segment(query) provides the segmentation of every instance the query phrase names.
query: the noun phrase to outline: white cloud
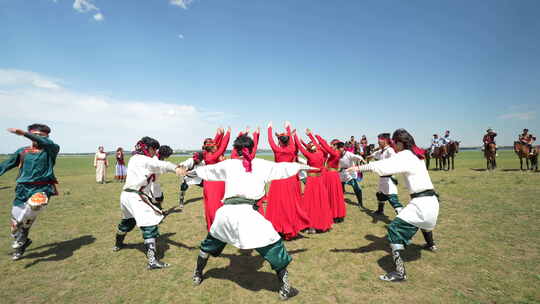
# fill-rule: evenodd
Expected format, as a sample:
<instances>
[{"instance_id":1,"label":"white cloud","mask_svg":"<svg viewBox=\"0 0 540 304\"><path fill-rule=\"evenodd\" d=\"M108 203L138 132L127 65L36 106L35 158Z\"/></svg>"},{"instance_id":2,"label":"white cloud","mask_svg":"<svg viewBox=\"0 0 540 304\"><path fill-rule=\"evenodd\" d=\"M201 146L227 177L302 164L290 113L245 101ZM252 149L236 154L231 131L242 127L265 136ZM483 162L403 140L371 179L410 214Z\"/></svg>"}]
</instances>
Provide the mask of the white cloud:
<instances>
[{"instance_id":1,"label":"white cloud","mask_svg":"<svg viewBox=\"0 0 540 304\"><path fill-rule=\"evenodd\" d=\"M104 17L102 13L97 13L93 16L94 20L95 20L99 22L99 21L103 21L104 19Z\"/></svg>"},{"instance_id":2,"label":"white cloud","mask_svg":"<svg viewBox=\"0 0 540 304\"><path fill-rule=\"evenodd\" d=\"M32 72L16 70L0 70L0 108L10 110L0 111L0 130L11 127L23 128L33 122L42 122L48 124L52 129L51 137L62 146L62 152L93 152L98 145L104 145L108 151L120 146L130 150L135 142L143 136L154 137L164 144L168 144L174 148L199 148L203 138L212 136L215 129L226 115L224 113L203 111L192 105L143 100L122 100L107 96L77 92L60 86L56 81L45 76ZM0 132L0 140L4 143L0 148L0 153L11 153L25 140L5 132Z\"/></svg>"},{"instance_id":3,"label":"white cloud","mask_svg":"<svg viewBox=\"0 0 540 304\"><path fill-rule=\"evenodd\" d=\"M172 5L180 7L184 9L187 9L189 5L194 1L192 0L169 0L169 3Z\"/></svg>"},{"instance_id":4,"label":"white cloud","mask_svg":"<svg viewBox=\"0 0 540 304\"><path fill-rule=\"evenodd\" d=\"M183 34L179 34L178 37L180 39L184 39L184 35Z\"/></svg>"},{"instance_id":5,"label":"white cloud","mask_svg":"<svg viewBox=\"0 0 540 304\"><path fill-rule=\"evenodd\" d=\"M97 11L99 10L92 2L92 0L75 0L73 4L73 8L79 12L83 13L95 10Z\"/></svg>"},{"instance_id":6,"label":"white cloud","mask_svg":"<svg viewBox=\"0 0 540 304\"><path fill-rule=\"evenodd\" d=\"M531 120L535 118L536 116L536 112L532 111L530 111L528 112L511 113L500 115L499 118L501 119L510 120L514 119L521 120Z\"/></svg>"}]
</instances>

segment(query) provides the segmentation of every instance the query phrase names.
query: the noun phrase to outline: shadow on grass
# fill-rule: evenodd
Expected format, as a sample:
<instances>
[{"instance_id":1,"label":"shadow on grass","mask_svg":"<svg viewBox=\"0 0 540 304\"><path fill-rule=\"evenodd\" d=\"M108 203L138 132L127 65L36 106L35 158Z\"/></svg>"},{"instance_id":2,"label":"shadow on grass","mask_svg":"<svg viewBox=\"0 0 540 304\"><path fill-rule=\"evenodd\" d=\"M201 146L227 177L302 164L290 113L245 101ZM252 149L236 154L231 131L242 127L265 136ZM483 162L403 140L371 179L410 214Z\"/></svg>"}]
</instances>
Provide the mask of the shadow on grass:
<instances>
[{"instance_id":1,"label":"shadow on grass","mask_svg":"<svg viewBox=\"0 0 540 304\"><path fill-rule=\"evenodd\" d=\"M362 206L362 207L359 208L361 212L363 212L372 218L372 223L378 223L379 221L385 223L385 224L389 224L391 221L389 217L385 214L381 215L375 213L375 211L368 209L367 208ZM392 209L393 210L389 212L391 212L394 210Z\"/></svg>"},{"instance_id":2,"label":"shadow on grass","mask_svg":"<svg viewBox=\"0 0 540 304\"><path fill-rule=\"evenodd\" d=\"M506 172L516 172L523 171L523 172L527 171L531 171L533 170L519 169L515 168L517 169L501 169L501 171Z\"/></svg>"},{"instance_id":3,"label":"shadow on grass","mask_svg":"<svg viewBox=\"0 0 540 304\"><path fill-rule=\"evenodd\" d=\"M23 256L22 259L36 259L24 267L27 268L35 265L41 262L58 261L66 259L73 256L74 252L86 245L92 244L97 239L91 235L85 235L80 237L70 240L43 245L38 247L29 249L31 253ZM44 251L34 252L44 248L48 248Z\"/></svg>"},{"instance_id":4,"label":"shadow on grass","mask_svg":"<svg viewBox=\"0 0 540 304\"><path fill-rule=\"evenodd\" d=\"M347 198L345 199L345 203L350 205L357 206L358 208L359 204L357 202L353 202L353 201Z\"/></svg>"},{"instance_id":5,"label":"shadow on grass","mask_svg":"<svg viewBox=\"0 0 540 304\"><path fill-rule=\"evenodd\" d=\"M166 210L166 214L168 215L176 213L181 213L184 211L178 208L180 207L177 205ZM196 197L198 198L193 198L185 201L184 204L184 208L185 206L185 205L190 204L203 199L202 197Z\"/></svg>"},{"instance_id":6,"label":"shadow on grass","mask_svg":"<svg viewBox=\"0 0 540 304\"><path fill-rule=\"evenodd\" d=\"M279 283L277 277L274 273L270 273L266 271L260 271L265 261L263 257L254 250L240 250L240 254L236 255L228 254L223 254L219 257L229 258L230 262L228 266L221 268L216 268L210 269L203 274L204 279L211 278L233 281L241 287L252 291L267 290L275 292L279 291ZM307 249L298 249L287 252L292 255L307 251Z\"/></svg>"},{"instance_id":7,"label":"shadow on grass","mask_svg":"<svg viewBox=\"0 0 540 304\"><path fill-rule=\"evenodd\" d=\"M0 190L2 190L11 188L11 186L0 186Z\"/></svg>"},{"instance_id":8,"label":"shadow on grass","mask_svg":"<svg viewBox=\"0 0 540 304\"><path fill-rule=\"evenodd\" d=\"M391 251L389 243L385 236L383 237L378 237L374 235L365 235L366 240L373 242L363 247L347 249L339 249L335 248L330 250L331 252L342 253L340 252L362 253L366 253L374 251L384 251L388 253L388 254L378 260L377 262L382 269L387 272L395 271L395 268L391 254ZM402 257L405 262L415 261L421 258L421 253L424 247L414 244L409 244L406 248L402 253Z\"/></svg>"},{"instance_id":9,"label":"shadow on grass","mask_svg":"<svg viewBox=\"0 0 540 304\"><path fill-rule=\"evenodd\" d=\"M469 169L475 171L480 172L484 172L488 170L484 168L471 168Z\"/></svg>"}]
</instances>

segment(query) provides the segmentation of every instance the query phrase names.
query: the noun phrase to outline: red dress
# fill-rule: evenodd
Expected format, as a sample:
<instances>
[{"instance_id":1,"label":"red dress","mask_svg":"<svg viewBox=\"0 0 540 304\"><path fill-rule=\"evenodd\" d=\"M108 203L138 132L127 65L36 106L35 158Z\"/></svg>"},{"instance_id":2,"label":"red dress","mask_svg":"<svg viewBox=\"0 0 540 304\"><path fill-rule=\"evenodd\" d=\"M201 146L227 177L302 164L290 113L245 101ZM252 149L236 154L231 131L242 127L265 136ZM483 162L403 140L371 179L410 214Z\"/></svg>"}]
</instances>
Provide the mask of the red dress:
<instances>
[{"instance_id":1,"label":"red dress","mask_svg":"<svg viewBox=\"0 0 540 304\"><path fill-rule=\"evenodd\" d=\"M222 201L225 191L225 182L221 181L204 181L203 188L203 193L205 212L205 217L207 225L207 230L209 231L215 217L216 211L223 205ZM224 159L223 155L230 139L230 131L225 134L218 133L215 138L218 148L215 152L206 152L202 154L206 165L216 164Z\"/></svg>"},{"instance_id":2,"label":"red dress","mask_svg":"<svg viewBox=\"0 0 540 304\"><path fill-rule=\"evenodd\" d=\"M346 210L343 189L339 173L339 161L341 157L341 153L330 146L323 138L318 135L315 135L323 150L327 152L329 156L326 165L327 169L323 175L328 191L330 204L332 209L334 219L343 219L346 215Z\"/></svg>"},{"instance_id":3,"label":"red dress","mask_svg":"<svg viewBox=\"0 0 540 304\"><path fill-rule=\"evenodd\" d=\"M271 181L267 199L266 219L272 223L277 232L282 234L286 240L290 240L298 235L298 232L309 227L309 218L305 212L301 207L301 201L300 182L297 175L284 179ZM296 146L291 136L290 129L287 130L290 140L287 146L282 147L275 144L272 132L272 128L268 128L268 134L269 142L274 154L276 162L294 162L296 158Z\"/></svg>"},{"instance_id":4,"label":"red dress","mask_svg":"<svg viewBox=\"0 0 540 304\"><path fill-rule=\"evenodd\" d=\"M327 187L326 186L323 175L325 170L325 159L323 151L319 148L314 152L309 151L299 144L299 141L295 134L295 141L298 148L307 159L307 165L321 169L321 171L316 172L308 171L308 175L301 202L302 202L301 206L306 212L310 221L310 228L322 231L327 231L333 226L333 213L329 203Z\"/></svg>"}]
</instances>

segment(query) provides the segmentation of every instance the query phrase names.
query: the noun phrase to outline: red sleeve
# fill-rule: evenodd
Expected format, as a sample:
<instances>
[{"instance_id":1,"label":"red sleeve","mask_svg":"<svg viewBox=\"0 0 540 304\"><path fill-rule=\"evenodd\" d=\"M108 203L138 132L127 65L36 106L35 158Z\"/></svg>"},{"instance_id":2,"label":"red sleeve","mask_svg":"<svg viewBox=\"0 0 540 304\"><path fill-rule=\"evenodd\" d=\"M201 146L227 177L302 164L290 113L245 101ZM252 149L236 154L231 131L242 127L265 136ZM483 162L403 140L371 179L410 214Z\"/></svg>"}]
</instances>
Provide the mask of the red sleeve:
<instances>
[{"instance_id":1,"label":"red sleeve","mask_svg":"<svg viewBox=\"0 0 540 304\"><path fill-rule=\"evenodd\" d=\"M274 152L282 150L281 149L281 148L277 146L274 140L273 136L272 132L273 133L272 127L269 127L268 130L268 137L269 143L271 147L271 148Z\"/></svg>"},{"instance_id":2,"label":"red sleeve","mask_svg":"<svg viewBox=\"0 0 540 304\"><path fill-rule=\"evenodd\" d=\"M300 141L303 147L307 149L307 145L301 138Z\"/></svg>"},{"instance_id":3,"label":"red sleeve","mask_svg":"<svg viewBox=\"0 0 540 304\"><path fill-rule=\"evenodd\" d=\"M304 142L298 139L296 133L294 137L297 148L300 150L303 155L309 158L308 155L309 152L301 145L304 144ZM300 141L302 144L299 144Z\"/></svg>"},{"instance_id":4,"label":"red sleeve","mask_svg":"<svg viewBox=\"0 0 540 304\"><path fill-rule=\"evenodd\" d=\"M236 149L233 148L231 154L231 159L239 159Z\"/></svg>"},{"instance_id":5,"label":"red sleeve","mask_svg":"<svg viewBox=\"0 0 540 304\"><path fill-rule=\"evenodd\" d=\"M252 157L253 159L256 155L257 149L258 149L258 145L260 134L259 132L254 132L253 135L253 139L254 145L252 151Z\"/></svg>"},{"instance_id":6,"label":"red sleeve","mask_svg":"<svg viewBox=\"0 0 540 304\"><path fill-rule=\"evenodd\" d=\"M323 138L318 135L315 135L319 142L327 152L329 154L333 155L334 157L338 157L340 156L338 151L337 151L330 146L328 144Z\"/></svg>"},{"instance_id":7,"label":"red sleeve","mask_svg":"<svg viewBox=\"0 0 540 304\"><path fill-rule=\"evenodd\" d=\"M215 155L219 156L218 157L223 155L228 145L230 137L230 133L231 132L227 131L221 140Z\"/></svg>"},{"instance_id":8,"label":"red sleeve","mask_svg":"<svg viewBox=\"0 0 540 304\"><path fill-rule=\"evenodd\" d=\"M218 145L220 144L218 143L222 140L223 136L223 133L219 132L217 132L214 138L214 142Z\"/></svg>"}]
</instances>

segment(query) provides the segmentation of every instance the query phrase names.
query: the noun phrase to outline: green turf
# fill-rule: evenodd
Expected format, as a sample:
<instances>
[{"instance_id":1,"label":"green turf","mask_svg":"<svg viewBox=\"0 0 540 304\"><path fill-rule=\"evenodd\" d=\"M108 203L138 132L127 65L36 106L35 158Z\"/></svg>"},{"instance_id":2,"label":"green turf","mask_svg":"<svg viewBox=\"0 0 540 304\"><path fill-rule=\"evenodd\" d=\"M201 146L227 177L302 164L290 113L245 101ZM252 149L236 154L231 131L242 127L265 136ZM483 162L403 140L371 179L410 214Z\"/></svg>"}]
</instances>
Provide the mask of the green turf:
<instances>
[{"instance_id":1,"label":"green turf","mask_svg":"<svg viewBox=\"0 0 540 304\"><path fill-rule=\"evenodd\" d=\"M330 233L311 235L285 244L295 258L289 268L291 282L302 292L290 303L540 303L540 260L539 195L540 173L518 171L519 162L512 151L499 151L498 168L495 172L484 172L485 163L479 151L468 151L459 153L456 163L457 169L451 172L429 171L435 186L441 195L441 206L438 225L433 233L440 249L437 253L421 250L422 237L419 233L404 253L409 279L406 283L391 284L379 281L377 277L391 267L384 227L394 217L388 205L386 211L388 218L376 218L370 211L357 208L351 188L347 188L347 217L344 223L335 225ZM164 254L163 260L172 264L171 269L147 271L140 232L135 230L126 237L127 248L117 253L111 252L116 226L120 218L119 198L121 183L96 184L91 157L60 157L56 168L60 195L52 199L48 208L40 215L31 232L34 241L23 258L15 263L11 261L11 239L8 226L16 172L12 170L0 178L0 216L5 224L0 240L0 302L6 303L277 303L277 281L269 266L255 252L243 253L229 245L221 258L210 258L205 274L206 279L201 286L192 287L191 276L199 244L206 234L201 189L194 187L188 191L185 212L171 214L160 227L161 237L158 246ZM362 183L365 205L372 210L376 208L377 177L369 172ZM176 206L178 190L177 178L171 174L161 178L165 196L164 207ZM408 202L408 195L400 182L400 199ZM113 167L108 172L108 179L112 181Z\"/></svg>"}]
</instances>

